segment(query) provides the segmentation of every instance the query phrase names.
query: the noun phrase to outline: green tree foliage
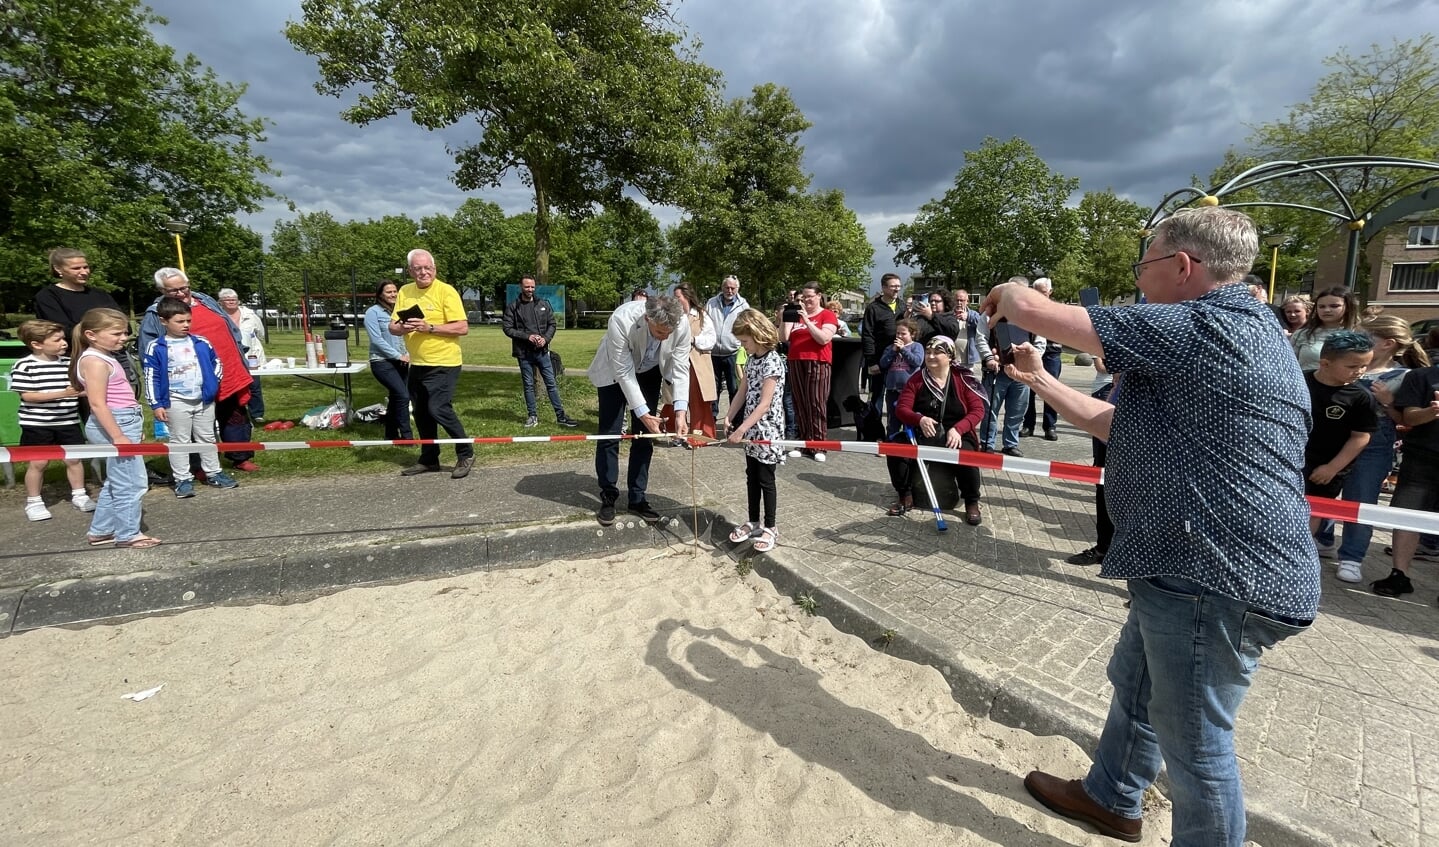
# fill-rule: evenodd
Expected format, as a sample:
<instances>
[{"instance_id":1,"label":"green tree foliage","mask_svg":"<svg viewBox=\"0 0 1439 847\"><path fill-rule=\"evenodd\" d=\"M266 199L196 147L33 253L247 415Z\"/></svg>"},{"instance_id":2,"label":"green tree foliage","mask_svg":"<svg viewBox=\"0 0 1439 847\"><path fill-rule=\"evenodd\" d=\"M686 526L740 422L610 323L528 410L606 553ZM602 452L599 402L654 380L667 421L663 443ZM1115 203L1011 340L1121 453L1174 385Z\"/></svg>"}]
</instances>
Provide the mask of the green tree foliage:
<instances>
[{"instance_id":1,"label":"green tree foliage","mask_svg":"<svg viewBox=\"0 0 1439 847\"><path fill-rule=\"evenodd\" d=\"M965 153L965 166L957 173L954 184L941 198L925 203L913 223L898 225L890 230L888 243L896 249L895 262L922 267L926 274L944 276L953 284L988 286L1015 274L1035 275L1051 271L1078 241L1077 213L1065 205L1079 181L1054 173L1027 142L1017 137L1004 142L987 137L978 150Z\"/></svg>"},{"instance_id":2,"label":"green tree foliage","mask_svg":"<svg viewBox=\"0 0 1439 847\"><path fill-rule=\"evenodd\" d=\"M1102 192L1085 192L1076 211L1079 234L1078 245L1058 264L1053 275L1055 300L1074 301L1080 289L1089 287L1098 288L1103 301L1108 302L1119 296L1132 293L1134 286L1131 264L1136 261L1139 248L1140 231L1150 211L1131 200L1119 197L1109 188Z\"/></svg>"},{"instance_id":3,"label":"green tree foliage","mask_svg":"<svg viewBox=\"0 0 1439 847\"><path fill-rule=\"evenodd\" d=\"M804 150L798 139L810 125L785 88L766 83L756 87L749 98L733 100L721 113L707 157L703 192L670 235L670 266L705 291L715 290L723 276L733 273L739 277L751 302L770 302L786 288L815 278L829 290L867 287L873 252L864 229L839 190L809 191L810 177L801 168Z\"/></svg>"},{"instance_id":4,"label":"green tree foliage","mask_svg":"<svg viewBox=\"0 0 1439 847\"><path fill-rule=\"evenodd\" d=\"M148 303L149 274L160 264L173 262L171 243L159 223L176 214L191 218L199 229L227 220L237 211L257 211L261 200L273 196L260 177L274 171L251 146L263 140L263 120L247 118L236 106L245 88L222 82L192 55L180 56L154 40L150 29L165 22L134 0L8 0L0 5L0 181L0 286L7 306L25 302L48 277L44 253L61 243L88 250L97 269L96 284L116 290L122 304L134 297Z\"/></svg>"},{"instance_id":5,"label":"green tree foliage","mask_svg":"<svg viewBox=\"0 0 1439 847\"><path fill-rule=\"evenodd\" d=\"M474 117L482 134L477 141L456 150L456 184L467 190L496 185L514 169L535 191L534 269L542 282L548 277L551 209L582 217L599 205L614 206L630 188L656 203L687 201L701 138L709 126L717 97L719 73L697 62L671 15L671 0L497 0L481 4L460 0L403 3L392 0L303 0L303 21L285 28L291 43L319 61L321 93L356 98L340 114L360 126L407 110L418 125L434 130Z\"/></svg>"},{"instance_id":6,"label":"green tree foliage","mask_svg":"<svg viewBox=\"0 0 1439 847\"><path fill-rule=\"evenodd\" d=\"M1439 161L1439 46L1434 35L1426 34L1411 40L1397 41L1387 47L1372 45L1368 53L1356 57L1343 49L1323 62L1331 71L1319 80L1309 100L1293 106L1284 119L1256 126L1248 139L1247 149L1230 149L1210 179L1216 186L1247 169L1271 161L1301 160L1335 156L1380 156ZM1282 233L1291 237L1280 252L1279 285L1292 284L1313 265L1313 255L1324 244L1334 239L1339 224L1333 217L1287 208L1246 207L1264 233ZM1365 212L1417 180L1435 173L1389 168L1366 168L1341 171L1331 175L1338 187L1349 197L1357 213ZM1343 208L1332 190L1317 178L1287 178L1223 197L1223 202L1279 201L1339 211ZM1261 268L1267 273L1270 253L1261 250Z\"/></svg>"}]
</instances>

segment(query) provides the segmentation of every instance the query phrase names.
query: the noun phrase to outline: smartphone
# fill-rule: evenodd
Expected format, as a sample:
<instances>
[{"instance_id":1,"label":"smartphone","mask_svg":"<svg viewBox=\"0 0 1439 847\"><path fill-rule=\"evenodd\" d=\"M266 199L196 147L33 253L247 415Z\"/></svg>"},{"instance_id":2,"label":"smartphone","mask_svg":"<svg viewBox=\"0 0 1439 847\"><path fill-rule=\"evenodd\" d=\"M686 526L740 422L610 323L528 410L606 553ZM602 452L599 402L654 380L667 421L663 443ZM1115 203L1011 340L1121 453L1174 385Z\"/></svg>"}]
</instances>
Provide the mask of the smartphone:
<instances>
[{"instance_id":1,"label":"smartphone","mask_svg":"<svg viewBox=\"0 0 1439 847\"><path fill-rule=\"evenodd\" d=\"M1090 287L1079 290L1079 299L1080 305L1087 308L1100 305L1100 299L1099 290L1093 287Z\"/></svg>"},{"instance_id":2,"label":"smartphone","mask_svg":"<svg viewBox=\"0 0 1439 847\"><path fill-rule=\"evenodd\" d=\"M782 320L786 323L796 323L800 321L801 317L800 306L792 304L786 304L783 309Z\"/></svg>"},{"instance_id":3,"label":"smartphone","mask_svg":"<svg viewBox=\"0 0 1439 847\"><path fill-rule=\"evenodd\" d=\"M1006 321L1002 321L995 325L996 336L998 344L998 354L1001 367L1014 363L1014 346L1028 342L1028 333Z\"/></svg>"}]
</instances>

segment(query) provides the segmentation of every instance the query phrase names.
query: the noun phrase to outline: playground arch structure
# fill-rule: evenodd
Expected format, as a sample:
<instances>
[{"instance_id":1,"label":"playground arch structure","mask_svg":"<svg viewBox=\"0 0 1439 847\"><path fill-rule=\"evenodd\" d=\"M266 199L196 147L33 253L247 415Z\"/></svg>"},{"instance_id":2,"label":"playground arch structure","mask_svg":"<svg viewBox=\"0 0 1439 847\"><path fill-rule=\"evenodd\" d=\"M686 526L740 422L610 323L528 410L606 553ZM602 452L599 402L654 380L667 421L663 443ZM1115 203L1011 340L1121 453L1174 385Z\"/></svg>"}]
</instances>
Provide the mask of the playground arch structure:
<instances>
[{"instance_id":1,"label":"playground arch structure","mask_svg":"<svg viewBox=\"0 0 1439 847\"><path fill-rule=\"evenodd\" d=\"M1187 187L1171 192L1155 207L1140 234L1140 254L1146 250L1156 224L1173 213L1187 207L1223 205L1228 208L1271 207L1296 209L1325 216L1345 225L1348 231L1344 286L1354 290L1362 241L1366 243L1385 228L1414 213L1439 207L1439 162L1391 157L1357 156L1336 156L1293 161L1273 161L1247 169L1220 185L1205 190L1195 187ZM1356 210L1351 199L1330 174L1339 171L1377 168L1410 170L1426 173L1423 177L1403 184L1381 196L1368 209ZM1315 178L1325 185L1335 199L1335 209L1287 202L1264 200L1224 203L1223 197L1279 180Z\"/></svg>"}]
</instances>

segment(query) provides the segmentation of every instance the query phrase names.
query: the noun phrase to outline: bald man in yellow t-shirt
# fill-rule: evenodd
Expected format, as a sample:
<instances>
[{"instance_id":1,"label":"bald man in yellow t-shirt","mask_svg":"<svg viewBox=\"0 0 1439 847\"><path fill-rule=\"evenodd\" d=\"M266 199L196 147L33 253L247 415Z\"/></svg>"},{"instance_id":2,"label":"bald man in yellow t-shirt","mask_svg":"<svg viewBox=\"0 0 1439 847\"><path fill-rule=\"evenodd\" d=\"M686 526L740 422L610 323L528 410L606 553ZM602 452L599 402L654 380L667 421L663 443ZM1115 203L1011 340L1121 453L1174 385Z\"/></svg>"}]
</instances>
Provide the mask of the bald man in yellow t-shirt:
<instances>
[{"instance_id":1,"label":"bald man in yellow t-shirt","mask_svg":"<svg viewBox=\"0 0 1439 847\"><path fill-rule=\"evenodd\" d=\"M468 323L460 296L453 287L437 279L434 258L427 250L411 250L407 258L408 271L413 281L400 288L389 328L390 334L403 337L410 356L408 383L418 438L435 439L441 426L450 438L469 438L453 409L453 398L461 370L462 354L458 339L468 334ZM423 445L416 464L401 471L403 477L441 471L439 445ZM470 473L474 464L473 444L456 444L457 461L451 479L462 479ZM399 317L415 307L423 313L422 317Z\"/></svg>"}]
</instances>

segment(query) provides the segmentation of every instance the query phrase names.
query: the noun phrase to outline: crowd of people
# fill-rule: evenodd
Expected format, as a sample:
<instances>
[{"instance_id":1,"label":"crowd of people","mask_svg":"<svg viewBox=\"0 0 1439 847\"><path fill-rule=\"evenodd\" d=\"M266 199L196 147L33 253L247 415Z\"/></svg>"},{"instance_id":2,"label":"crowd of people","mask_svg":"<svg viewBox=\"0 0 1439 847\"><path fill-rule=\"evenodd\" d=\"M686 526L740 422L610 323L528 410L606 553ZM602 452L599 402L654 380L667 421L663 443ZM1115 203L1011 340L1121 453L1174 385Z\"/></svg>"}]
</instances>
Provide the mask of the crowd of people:
<instances>
[{"instance_id":1,"label":"crowd of people","mask_svg":"<svg viewBox=\"0 0 1439 847\"><path fill-rule=\"evenodd\" d=\"M1140 840L1143 796L1164 762L1171 777L1174 845L1239 845L1245 840L1244 806L1232 731L1261 653L1308 629L1318 612L1322 557L1337 557L1336 578L1359 583L1372 531L1360 523L1336 528L1310 516L1305 495L1376 503L1402 447L1393 506L1439 512L1439 368L1401 319L1361 312L1352 293L1336 288L1271 309L1248 273L1259 248L1254 223L1238 211L1204 206L1164 218L1133 272L1144 302L1129 307L1073 306L1053 301L1050 280L1017 277L994 287L974 310L967 291L928 291L905 303L898 275L886 274L859 327L870 416L890 441L1020 455L1019 439L1037 428L1054 439L1059 417L1090 435L1107 483L1096 493L1098 543L1069 561L1100 566L1101 577L1127 581L1130 607L1108 668L1114 694L1092 767L1081 781L1032 772L1024 786L1045 807L1124 841ZM776 469L789 457L826 461L822 450L784 452L774 441L826 441L834 337L848 329L814 282L796 289L771 317L740 296L740 280L729 276L706 302L686 283L667 294L637 296L614 311L586 375L597 391L599 434L639 433L628 455L626 510L648 522L661 520L646 494L653 450L667 438L698 432L744 446L748 514L729 539L764 553L779 544ZM50 254L56 282L37 297L37 318L19 329L31 352L14 367L23 445L126 444L142 440L142 397L176 443L244 442L263 411L252 369L263 359L264 329L227 289L215 300L191 289L183 270L162 267L154 276L158 295L141 320L139 363L124 352L130 323L108 295L90 289L84 254L63 248ZM389 394L383 427L388 438L467 437L453 406L468 323L456 289L437 279L434 256L416 249L406 257L411 283L382 283L366 319L372 372ZM149 483L140 458L115 457L97 498L89 498L78 462L66 463L73 507L92 514L87 543L141 549L162 543L141 530L141 498ZM551 354L555 316L527 276L502 320L520 368L529 428L537 424L537 373L560 426L577 426L561 404ZM1414 532L1394 531L1391 572L1370 585L1391 598L1412 592L1411 563L1439 550ZM174 460L175 496L194 497L196 481L221 489L239 484L210 450ZM614 524L619 497L620 442L595 441L600 525ZM915 461L890 458L891 517L914 508ZM1093 356L1096 381L1083 392L1060 381L1059 351L1066 348ZM982 523L980 471L966 464L953 477L967 524ZM44 462L26 469L27 518L50 518L40 494ZM440 471L438 445L424 445L406 476ZM452 478L465 478L474 465L473 445L459 443ZM227 453L234 471L256 469L249 453ZM729 399L722 427L717 424L722 392Z\"/></svg>"}]
</instances>

